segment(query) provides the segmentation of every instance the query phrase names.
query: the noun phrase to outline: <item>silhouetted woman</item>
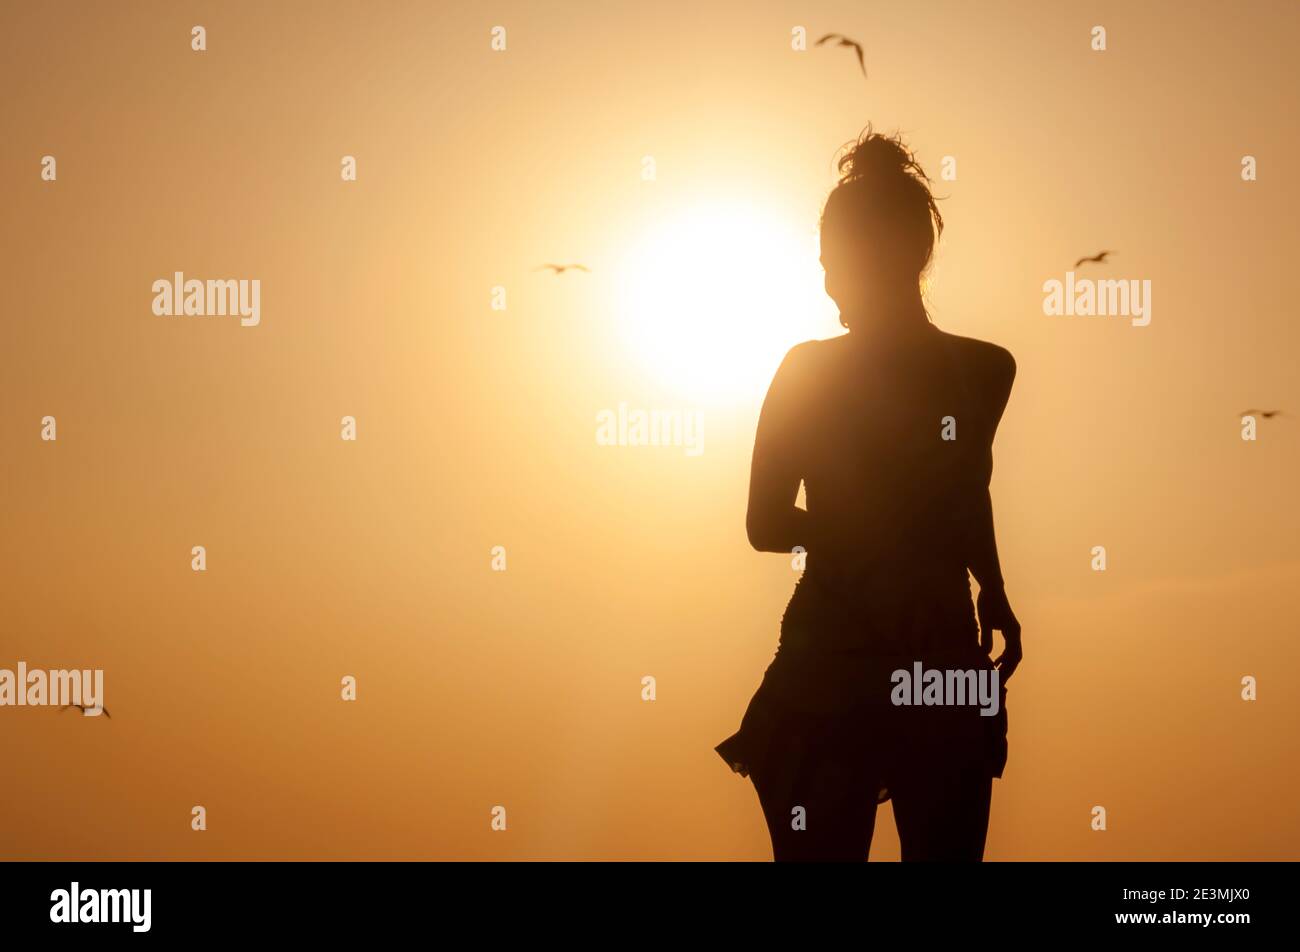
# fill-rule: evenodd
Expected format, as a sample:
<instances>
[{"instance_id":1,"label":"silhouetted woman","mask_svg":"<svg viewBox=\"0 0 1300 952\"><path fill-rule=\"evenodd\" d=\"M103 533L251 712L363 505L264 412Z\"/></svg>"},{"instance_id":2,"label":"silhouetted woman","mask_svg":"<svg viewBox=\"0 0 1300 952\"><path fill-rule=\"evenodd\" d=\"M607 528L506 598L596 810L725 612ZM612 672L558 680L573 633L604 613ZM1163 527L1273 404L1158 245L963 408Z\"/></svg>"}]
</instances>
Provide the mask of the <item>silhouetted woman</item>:
<instances>
[{"instance_id":1,"label":"silhouetted woman","mask_svg":"<svg viewBox=\"0 0 1300 952\"><path fill-rule=\"evenodd\" d=\"M1021 660L1020 629L1005 594L996 547L989 491L992 441L1012 387L1015 361L1002 347L940 331L928 320L920 285L943 225L926 176L903 143L868 130L840 159L841 179L825 203L820 234L826 291L838 305L848 335L796 345L779 366L761 411L753 455L747 522L750 544L765 552L807 551L805 569L784 614L779 647L735 734L716 748L734 771L753 779L778 860L866 860L878 804L892 798L904 860L982 860L993 778L1001 776L1006 758L1005 683ZM941 684L923 675L929 703L913 703L923 696L895 672L940 672ZM1005 650L992 662L993 629L1002 632ZM984 703L970 696L979 677L988 686ZM806 511L795 506L801 480L806 491ZM972 606L970 575L979 585L978 605Z\"/></svg>"}]
</instances>

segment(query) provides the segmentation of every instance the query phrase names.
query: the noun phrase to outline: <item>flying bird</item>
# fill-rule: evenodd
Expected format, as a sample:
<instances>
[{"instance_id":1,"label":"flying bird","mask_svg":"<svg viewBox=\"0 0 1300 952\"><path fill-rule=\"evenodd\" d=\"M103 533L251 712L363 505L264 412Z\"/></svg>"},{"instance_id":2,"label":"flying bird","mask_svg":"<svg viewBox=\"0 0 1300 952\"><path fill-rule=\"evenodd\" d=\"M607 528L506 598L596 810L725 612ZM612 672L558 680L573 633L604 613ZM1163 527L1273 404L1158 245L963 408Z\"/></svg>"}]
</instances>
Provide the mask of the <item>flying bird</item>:
<instances>
[{"instance_id":1,"label":"flying bird","mask_svg":"<svg viewBox=\"0 0 1300 952\"><path fill-rule=\"evenodd\" d=\"M857 59L864 77L867 77L867 72L865 68L863 48L861 44L843 35L831 33L824 36L816 41L816 46L820 46L832 40L837 41L835 45L841 47L851 48L855 51Z\"/></svg>"},{"instance_id":2,"label":"flying bird","mask_svg":"<svg viewBox=\"0 0 1300 952\"><path fill-rule=\"evenodd\" d=\"M83 716L87 710L87 706L80 704L69 704L61 706L60 710L62 711L74 707L82 711ZM105 716L111 718L111 716L106 708L99 708Z\"/></svg>"},{"instance_id":3,"label":"flying bird","mask_svg":"<svg viewBox=\"0 0 1300 952\"><path fill-rule=\"evenodd\" d=\"M1087 262L1096 263L1104 263L1108 255L1115 252L1104 250L1096 255L1089 257L1082 257L1076 261L1074 267L1078 267Z\"/></svg>"},{"instance_id":4,"label":"flying bird","mask_svg":"<svg viewBox=\"0 0 1300 952\"><path fill-rule=\"evenodd\" d=\"M533 270L537 271L551 269L557 275L563 274L567 270L574 269L589 273L591 269L581 264L545 264Z\"/></svg>"},{"instance_id":5,"label":"flying bird","mask_svg":"<svg viewBox=\"0 0 1300 952\"><path fill-rule=\"evenodd\" d=\"M1241 412L1240 416L1261 416L1266 419L1270 419L1273 417L1281 414L1282 410L1267 410L1249 409Z\"/></svg>"}]
</instances>

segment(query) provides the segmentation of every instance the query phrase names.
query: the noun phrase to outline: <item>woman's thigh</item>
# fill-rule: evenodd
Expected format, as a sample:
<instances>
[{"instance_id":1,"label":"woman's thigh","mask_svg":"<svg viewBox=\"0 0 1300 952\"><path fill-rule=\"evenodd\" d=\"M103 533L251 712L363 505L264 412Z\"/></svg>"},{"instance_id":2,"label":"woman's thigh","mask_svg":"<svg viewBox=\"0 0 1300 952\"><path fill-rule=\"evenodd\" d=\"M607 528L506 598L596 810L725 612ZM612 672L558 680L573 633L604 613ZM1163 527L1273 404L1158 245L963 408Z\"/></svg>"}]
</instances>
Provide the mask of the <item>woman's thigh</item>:
<instances>
[{"instance_id":1,"label":"woman's thigh","mask_svg":"<svg viewBox=\"0 0 1300 952\"><path fill-rule=\"evenodd\" d=\"M992 778L983 764L977 764L917 772L896 779L891 786L894 813L899 835L903 861L979 862L983 859L990 809Z\"/></svg>"},{"instance_id":2,"label":"woman's thigh","mask_svg":"<svg viewBox=\"0 0 1300 952\"><path fill-rule=\"evenodd\" d=\"M867 860L876 817L875 786L857 758L807 752L803 756L769 763L763 771L755 772L752 777L767 824L776 861L861 862Z\"/></svg>"}]
</instances>

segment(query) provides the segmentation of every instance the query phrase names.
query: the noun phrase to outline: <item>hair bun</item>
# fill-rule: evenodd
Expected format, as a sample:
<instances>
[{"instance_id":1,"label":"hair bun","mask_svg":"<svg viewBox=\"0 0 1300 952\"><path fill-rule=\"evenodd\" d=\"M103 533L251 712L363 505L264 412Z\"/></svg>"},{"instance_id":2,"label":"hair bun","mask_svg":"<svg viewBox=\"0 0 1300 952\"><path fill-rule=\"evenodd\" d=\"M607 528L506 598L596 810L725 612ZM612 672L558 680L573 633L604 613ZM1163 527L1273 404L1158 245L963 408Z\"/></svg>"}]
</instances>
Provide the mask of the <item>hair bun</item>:
<instances>
[{"instance_id":1,"label":"hair bun","mask_svg":"<svg viewBox=\"0 0 1300 952\"><path fill-rule=\"evenodd\" d=\"M859 138L854 142L847 144L837 164L840 175L840 184L863 180L887 180L903 176L925 182L929 180L912 152L897 135L889 136L873 132L869 124Z\"/></svg>"},{"instance_id":2,"label":"hair bun","mask_svg":"<svg viewBox=\"0 0 1300 952\"><path fill-rule=\"evenodd\" d=\"M874 236L875 254L884 255L883 248L891 247L893 255L918 273L928 266L934 246L942 235L944 222L927 176L912 151L899 136L874 133L869 123L860 136L842 149L837 162L840 178L824 205L821 223L823 238L835 241L840 236Z\"/></svg>"}]
</instances>

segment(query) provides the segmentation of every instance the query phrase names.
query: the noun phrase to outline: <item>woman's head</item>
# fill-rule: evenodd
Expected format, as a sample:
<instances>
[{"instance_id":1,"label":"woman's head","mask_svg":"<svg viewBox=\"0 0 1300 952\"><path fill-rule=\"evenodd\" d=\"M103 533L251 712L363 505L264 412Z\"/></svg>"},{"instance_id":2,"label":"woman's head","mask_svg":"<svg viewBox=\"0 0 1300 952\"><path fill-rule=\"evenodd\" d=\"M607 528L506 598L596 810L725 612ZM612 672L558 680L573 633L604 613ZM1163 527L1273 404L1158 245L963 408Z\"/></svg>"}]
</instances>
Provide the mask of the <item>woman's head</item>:
<instances>
[{"instance_id":1,"label":"woman's head","mask_svg":"<svg viewBox=\"0 0 1300 952\"><path fill-rule=\"evenodd\" d=\"M857 141L847 146L838 163L841 178L825 203L821 224L821 247L827 293L839 304L842 322L851 327L858 322L910 310L919 302L920 280L932 257L934 246L944 226L926 175L912 153L899 138L875 134L869 125Z\"/></svg>"}]
</instances>

